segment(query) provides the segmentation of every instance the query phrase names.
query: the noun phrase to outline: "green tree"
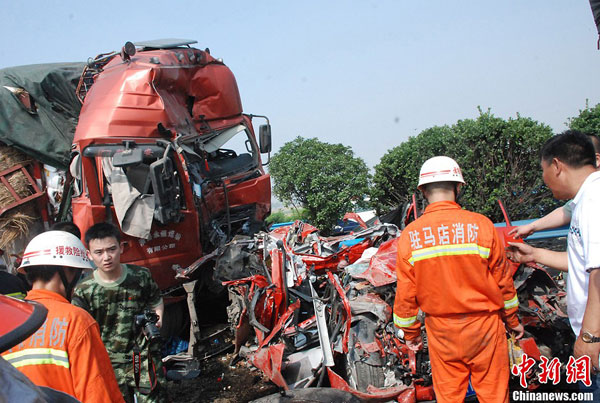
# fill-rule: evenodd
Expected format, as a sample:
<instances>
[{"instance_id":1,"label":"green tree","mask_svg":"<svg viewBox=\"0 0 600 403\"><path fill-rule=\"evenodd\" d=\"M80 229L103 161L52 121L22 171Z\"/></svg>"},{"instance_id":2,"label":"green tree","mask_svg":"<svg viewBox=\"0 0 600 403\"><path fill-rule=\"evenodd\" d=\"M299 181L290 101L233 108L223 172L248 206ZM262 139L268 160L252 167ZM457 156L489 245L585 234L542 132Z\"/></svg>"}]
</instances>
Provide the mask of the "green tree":
<instances>
[{"instance_id":1,"label":"green tree","mask_svg":"<svg viewBox=\"0 0 600 403\"><path fill-rule=\"evenodd\" d=\"M267 217L265 221L267 225L278 223L291 222L298 220L306 220L307 218L306 209L293 209L290 211L286 212L282 210L277 211L273 212Z\"/></svg>"},{"instance_id":2,"label":"green tree","mask_svg":"<svg viewBox=\"0 0 600 403\"><path fill-rule=\"evenodd\" d=\"M575 117L568 119L568 125L570 129L578 130L584 132L600 135L600 104L590 108L586 101L586 105L585 109L579 111L579 115Z\"/></svg>"},{"instance_id":3,"label":"green tree","mask_svg":"<svg viewBox=\"0 0 600 403\"><path fill-rule=\"evenodd\" d=\"M345 212L352 210L356 204L360 206L368 192L370 178L366 164L361 158L355 157L351 148L340 144L331 144L322 142L315 138L307 139L299 136L292 141L287 143L272 157L269 170L274 182L273 192L285 205L305 208L308 220L326 233Z\"/></svg>"},{"instance_id":4,"label":"green tree","mask_svg":"<svg viewBox=\"0 0 600 403\"><path fill-rule=\"evenodd\" d=\"M405 142L387 152L382 158L379 164L375 166L375 173L373 179L373 186L371 190L371 203L378 213L382 213L408 201L417 185L418 181L418 175L420 167L425 160L436 155L443 155L446 151L447 137L451 135L451 129L447 126L428 128L415 137L411 137Z\"/></svg>"},{"instance_id":5,"label":"green tree","mask_svg":"<svg viewBox=\"0 0 600 403\"><path fill-rule=\"evenodd\" d=\"M537 217L547 213L557 206L548 189L544 186L539 165L539 149L552 134L550 127L520 116L506 120L494 116L489 110L485 112L480 110L479 118L460 120L451 127L438 127L426 130L387 153L375 168L372 196L379 211L394 208L405 202L416 189L418 174L421 164L433 155L446 155L455 159L461 167L466 183L460 202L465 208L482 213L494 221L503 221L503 215L497 203L498 198L502 200L512 220ZM381 189L393 185L393 190ZM386 178L394 174L393 181Z\"/></svg>"},{"instance_id":6,"label":"green tree","mask_svg":"<svg viewBox=\"0 0 600 403\"><path fill-rule=\"evenodd\" d=\"M454 125L452 138L448 145L448 155L456 159L462 169L467 182L462 201L464 207L485 215L494 221L503 221L503 216L497 202L500 198L505 205L510 218L514 220L537 217L551 211L557 205L542 180L539 162L539 151L548 138L553 135L550 127L520 116L506 120L493 116L489 110L484 113L480 111L480 116L475 120L461 120Z\"/></svg>"}]
</instances>

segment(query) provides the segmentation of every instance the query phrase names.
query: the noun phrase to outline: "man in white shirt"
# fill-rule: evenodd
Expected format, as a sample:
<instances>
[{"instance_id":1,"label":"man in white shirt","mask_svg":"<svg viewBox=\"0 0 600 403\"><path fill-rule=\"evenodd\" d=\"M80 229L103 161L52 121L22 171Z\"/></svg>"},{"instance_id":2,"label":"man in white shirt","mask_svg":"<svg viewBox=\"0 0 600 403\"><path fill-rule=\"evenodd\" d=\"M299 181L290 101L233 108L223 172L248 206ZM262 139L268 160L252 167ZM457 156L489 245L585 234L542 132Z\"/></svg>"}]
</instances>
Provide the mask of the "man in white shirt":
<instances>
[{"instance_id":1,"label":"man in white shirt","mask_svg":"<svg viewBox=\"0 0 600 403\"><path fill-rule=\"evenodd\" d=\"M550 213L543 217L538 219L531 223L513 228L508 235L512 235L516 238L524 238L536 232L558 227L569 224L570 222L573 210L573 204L571 200L564 205L554 210ZM594 147L596 159L596 169L600 171L600 139L596 134L586 133L586 134L591 140Z\"/></svg>"},{"instance_id":2,"label":"man in white shirt","mask_svg":"<svg viewBox=\"0 0 600 403\"><path fill-rule=\"evenodd\" d=\"M524 247L512 243L507 251L510 259L523 263L533 261L568 272L567 287L568 315L573 331L577 337L574 347L575 358L587 355L592 359L593 372L597 373L599 366L598 360L600 352L600 269L600 234L600 172L596 171L595 151L590 140L586 135L576 131L567 131L548 140L541 150L541 163L544 181L551 190L555 198L563 200L573 199L573 209L568 238L567 258L561 253L540 248Z\"/></svg>"}]
</instances>

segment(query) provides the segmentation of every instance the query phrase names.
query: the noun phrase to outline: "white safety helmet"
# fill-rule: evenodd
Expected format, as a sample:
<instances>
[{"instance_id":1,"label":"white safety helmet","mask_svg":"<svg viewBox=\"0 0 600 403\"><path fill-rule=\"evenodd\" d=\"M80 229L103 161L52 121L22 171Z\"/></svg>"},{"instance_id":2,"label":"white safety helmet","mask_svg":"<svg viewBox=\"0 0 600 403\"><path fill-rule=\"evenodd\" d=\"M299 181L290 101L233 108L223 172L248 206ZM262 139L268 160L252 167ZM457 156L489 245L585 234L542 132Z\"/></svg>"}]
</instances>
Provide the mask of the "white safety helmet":
<instances>
[{"instance_id":1,"label":"white safety helmet","mask_svg":"<svg viewBox=\"0 0 600 403\"><path fill-rule=\"evenodd\" d=\"M452 158L444 156L437 156L431 158L424 162L421 168L419 176L418 189L423 185L436 182L452 182L465 183L459 165Z\"/></svg>"},{"instance_id":2,"label":"white safety helmet","mask_svg":"<svg viewBox=\"0 0 600 403\"><path fill-rule=\"evenodd\" d=\"M20 267L17 272L24 273L26 268L36 266L60 266L81 269L92 269L87 253L86 249L80 240L74 235L68 232L62 231L48 231L38 235L31 240L25 249Z\"/></svg>"}]
</instances>

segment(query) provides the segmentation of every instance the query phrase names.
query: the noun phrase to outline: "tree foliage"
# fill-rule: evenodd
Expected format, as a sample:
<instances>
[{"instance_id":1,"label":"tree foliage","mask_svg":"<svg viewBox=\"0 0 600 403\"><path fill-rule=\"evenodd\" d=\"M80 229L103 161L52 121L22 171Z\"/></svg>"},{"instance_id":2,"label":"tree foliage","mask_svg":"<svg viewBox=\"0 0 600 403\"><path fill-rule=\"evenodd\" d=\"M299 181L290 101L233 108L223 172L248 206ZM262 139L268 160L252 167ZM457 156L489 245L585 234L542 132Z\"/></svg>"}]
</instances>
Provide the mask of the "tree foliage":
<instances>
[{"instance_id":1,"label":"tree foliage","mask_svg":"<svg viewBox=\"0 0 600 403\"><path fill-rule=\"evenodd\" d=\"M447 137L451 135L451 129L447 126L426 129L416 137L411 137L404 143L388 151L382 158L379 164L375 166L374 182L371 191L371 201L380 214L408 201L412 194L412 189L416 189L420 167L424 161L431 157L444 154L446 150Z\"/></svg>"},{"instance_id":2,"label":"tree foliage","mask_svg":"<svg viewBox=\"0 0 600 403\"><path fill-rule=\"evenodd\" d=\"M355 157L351 148L340 144L331 144L322 142L315 138L308 138L298 137L292 141L287 143L271 158L270 171L274 184L273 189L274 193L283 203L297 207L301 206L305 208L309 220L312 224L325 231L331 228L344 213L353 209L356 202L360 206L368 192L370 178L366 164L361 158Z\"/></svg>"},{"instance_id":3,"label":"tree foliage","mask_svg":"<svg viewBox=\"0 0 600 403\"><path fill-rule=\"evenodd\" d=\"M307 220L308 218L305 209L293 209L287 212L280 210L273 212L265 219L265 223L268 225L279 223L292 222L298 220Z\"/></svg>"},{"instance_id":4,"label":"tree foliage","mask_svg":"<svg viewBox=\"0 0 600 403\"><path fill-rule=\"evenodd\" d=\"M586 108L579 111L579 115L575 117L568 119L568 124L570 129L578 130L583 132L595 134L600 136L600 103L591 108L586 104Z\"/></svg>"},{"instance_id":5,"label":"tree foliage","mask_svg":"<svg viewBox=\"0 0 600 403\"><path fill-rule=\"evenodd\" d=\"M416 190L419 169L424 161L435 155L446 155L455 159L461 167L467 185L460 201L465 208L482 213L494 221L504 221L497 200L502 199L511 220L537 217L547 213L558 205L543 183L539 163L539 149L552 134L550 127L520 116L506 120L494 116L490 111L484 112L480 111L479 118L461 120L452 126L430 128L389 151L375 168L374 183L371 197L379 212L395 208L406 202Z\"/></svg>"}]
</instances>

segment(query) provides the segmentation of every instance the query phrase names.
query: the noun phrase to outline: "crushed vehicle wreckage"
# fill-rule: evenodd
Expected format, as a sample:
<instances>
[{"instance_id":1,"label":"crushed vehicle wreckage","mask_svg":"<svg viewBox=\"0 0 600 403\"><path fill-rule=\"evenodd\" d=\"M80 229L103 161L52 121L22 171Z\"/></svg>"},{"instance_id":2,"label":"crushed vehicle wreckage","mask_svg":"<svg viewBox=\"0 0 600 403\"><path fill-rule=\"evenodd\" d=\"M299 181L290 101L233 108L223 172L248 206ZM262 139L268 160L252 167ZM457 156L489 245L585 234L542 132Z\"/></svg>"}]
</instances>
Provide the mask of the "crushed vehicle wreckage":
<instances>
[{"instance_id":1,"label":"crushed vehicle wreckage","mask_svg":"<svg viewBox=\"0 0 600 403\"><path fill-rule=\"evenodd\" d=\"M229 322L234 332L235 355L232 363L244 359L259 369L283 390L328 386L350 392L362 399L387 400L394 399L400 402L426 401L435 399L424 326L424 348L416 353L408 349L399 331L394 328L392 314L396 284L396 244L400 231L394 224L379 224L349 235L322 238L315 227L297 220L293 225L248 237L237 237L224 248L216 263L215 278L227 286L231 303L228 308ZM567 319L565 287L540 266L511 264L520 303L519 314L526 331L525 338L514 344L509 342L511 363L519 363L524 353L536 359L557 357L566 363L574 339ZM540 386L536 376L528 377L528 389L533 390ZM504 243L508 240L509 226L497 228Z\"/></svg>"},{"instance_id":2,"label":"crushed vehicle wreckage","mask_svg":"<svg viewBox=\"0 0 600 403\"><path fill-rule=\"evenodd\" d=\"M121 262L148 267L163 296L167 313L161 331L165 338L178 339L190 327L188 349L180 342L166 350L165 366L172 369L167 375L176 379L197 376L198 361L221 351L221 345L209 342L222 335L202 331L197 320L196 301L201 307L212 272L213 252L237 234L252 234L264 227L264 219L271 211L271 180L264 167L269 163L271 148L271 127L267 116L244 113L235 75L222 60L211 56L209 48L195 49L196 40L169 38L124 44L121 50L99 54L85 63L62 63L12 67L0 70L0 252L9 271L14 271L20 264L24 247L32 237L62 221L72 221L84 234L92 225L106 221L119 225L124 247Z\"/></svg>"}]
</instances>

